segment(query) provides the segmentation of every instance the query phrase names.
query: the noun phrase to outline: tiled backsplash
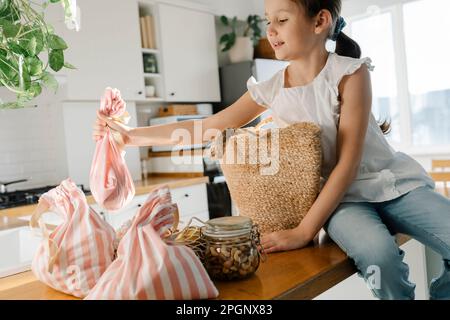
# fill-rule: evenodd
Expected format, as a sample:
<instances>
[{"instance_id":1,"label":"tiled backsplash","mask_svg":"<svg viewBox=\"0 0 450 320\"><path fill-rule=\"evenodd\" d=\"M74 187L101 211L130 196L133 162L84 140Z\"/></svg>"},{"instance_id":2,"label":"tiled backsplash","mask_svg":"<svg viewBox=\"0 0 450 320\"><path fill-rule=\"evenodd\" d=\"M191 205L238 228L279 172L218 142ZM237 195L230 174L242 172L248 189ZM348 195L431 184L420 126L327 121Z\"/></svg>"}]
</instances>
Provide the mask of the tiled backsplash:
<instances>
[{"instance_id":1,"label":"tiled backsplash","mask_svg":"<svg viewBox=\"0 0 450 320\"><path fill-rule=\"evenodd\" d=\"M64 142L64 135L61 105L55 103L29 108L9 110L0 110L0 181L9 181L24 178L30 179L29 181L8 186L8 191L36 187L44 185L54 185L58 184L67 177L67 169Z\"/></svg>"}]
</instances>

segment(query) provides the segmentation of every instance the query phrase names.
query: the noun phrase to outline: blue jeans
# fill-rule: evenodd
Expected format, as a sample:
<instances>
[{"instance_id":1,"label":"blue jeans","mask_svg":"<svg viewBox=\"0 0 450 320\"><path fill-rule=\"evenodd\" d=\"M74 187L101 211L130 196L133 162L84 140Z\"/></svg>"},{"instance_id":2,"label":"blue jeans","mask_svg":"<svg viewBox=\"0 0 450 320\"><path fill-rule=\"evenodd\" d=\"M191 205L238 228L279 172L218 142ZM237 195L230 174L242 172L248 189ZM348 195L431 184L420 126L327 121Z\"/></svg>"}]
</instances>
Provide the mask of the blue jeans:
<instances>
[{"instance_id":1,"label":"blue jeans","mask_svg":"<svg viewBox=\"0 0 450 320\"><path fill-rule=\"evenodd\" d=\"M414 299L414 293L415 285L408 281L409 270L408 265L403 262L404 251L399 248L393 235L397 233L407 234L440 254L443 258L443 268L440 276L432 280L430 287L430 299L450 299L450 200L429 187L420 187L393 200L377 203L341 203L327 222L324 227L329 235L354 262L359 272L369 285L375 297L382 299ZM375 270L379 271L379 281L374 281Z\"/></svg>"}]
</instances>

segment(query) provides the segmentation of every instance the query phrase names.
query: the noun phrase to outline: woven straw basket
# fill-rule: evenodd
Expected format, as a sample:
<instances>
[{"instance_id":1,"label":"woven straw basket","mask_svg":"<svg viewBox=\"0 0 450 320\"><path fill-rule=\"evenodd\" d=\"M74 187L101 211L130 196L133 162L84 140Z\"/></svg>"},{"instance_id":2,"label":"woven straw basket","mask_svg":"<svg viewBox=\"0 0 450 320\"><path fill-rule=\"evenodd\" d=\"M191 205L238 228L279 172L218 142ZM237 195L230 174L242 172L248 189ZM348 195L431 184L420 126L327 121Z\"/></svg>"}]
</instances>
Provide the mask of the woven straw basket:
<instances>
[{"instance_id":1,"label":"woven straw basket","mask_svg":"<svg viewBox=\"0 0 450 320\"><path fill-rule=\"evenodd\" d=\"M299 224L310 208L318 195L320 186L320 175L322 156L321 149L320 128L313 123L303 122L290 125L286 128L264 129L259 128L263 123L253 128L238 129L230 136L226 137L227 130L218 135L211 144L210 153L211 158L219 161L230 191L231 197L238 209L240 215L247 216L259 225L260 231L264 233L293 228ZM249 155L255 155L262 150L259 154L268 154L268 156L257 157L259 161L251 161ZM267 146L260 142L264 136ZM279 157L271 156L276 155L278 151ZM254 144L255 138L259 142ZM278 166L274 163L278 160Z\"/></svg>"}]
</instances>

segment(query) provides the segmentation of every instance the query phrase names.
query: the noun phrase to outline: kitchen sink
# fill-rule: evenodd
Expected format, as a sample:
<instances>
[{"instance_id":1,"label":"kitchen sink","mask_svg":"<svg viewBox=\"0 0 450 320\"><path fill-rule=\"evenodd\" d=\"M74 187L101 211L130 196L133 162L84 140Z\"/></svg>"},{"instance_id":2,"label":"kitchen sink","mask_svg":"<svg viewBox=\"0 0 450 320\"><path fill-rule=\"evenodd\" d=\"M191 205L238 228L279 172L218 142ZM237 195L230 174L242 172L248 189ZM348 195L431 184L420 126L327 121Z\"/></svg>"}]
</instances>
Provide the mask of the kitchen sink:
<instances>
[{"instance_id":1,"label":"kitchen sink","mask_svg":"<svg viewBox=\"0 0 450 320\"><path fill-rule=\"evenodd\" d=\"M33 232L27 225L22 227L0 230L0 278L30 270L31 262L38 247L41 241L41 237L33 233Z\"/></svg>"}]
</instances>

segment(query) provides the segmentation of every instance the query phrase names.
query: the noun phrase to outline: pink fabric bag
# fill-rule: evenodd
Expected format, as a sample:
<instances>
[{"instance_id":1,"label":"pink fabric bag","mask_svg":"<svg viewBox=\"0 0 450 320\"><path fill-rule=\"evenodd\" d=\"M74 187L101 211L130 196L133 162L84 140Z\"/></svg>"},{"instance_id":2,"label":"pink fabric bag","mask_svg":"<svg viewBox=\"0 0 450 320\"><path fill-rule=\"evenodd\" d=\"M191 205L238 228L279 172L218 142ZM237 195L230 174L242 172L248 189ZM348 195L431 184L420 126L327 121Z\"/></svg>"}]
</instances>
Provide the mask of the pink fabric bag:
<instances>
[{"instance_id":1,"label":"pink fabric bag","mask_svg":"<svg viewBox=\"0 0 450 320\"><path fill-rule=\"evenodd\" d=\"M97 203L110 211L116 211L124 207L131 201L135 194L135 189L133 181L125 162L125 151L122 150L124 143L120 135L116 131L112 130L108 127L107 132L97 143L93 160L90 172L90 188L93 196ZM127 123L129 119L129 115L125 110L126 106L125 102L121 98L119 90L107 87L101 100L100 111L104 115L112 118L116 121L123 123Z\"/></svg>"},{"instance_id":2,"label":"pink fabric bag","mask_svg":"<svg viewBox=\"0 0 450 320\"><path fill-rule=\"evenodd\" d=\"M114 259L114 246L115 232L100 216L90 209L83 193L69 177L57 187L42 195L37 208L33 214L29 224L33 228L40 227L44 237L43 241L36 251L31 268L37 278L54 289L82 298L86 296ZM56 212L64 221L50 232L40 218L47 211Z\"/></svg>"},{"instance_id":3,"label":"pink fabric bag","mask_svg":"<svg viewBox=\"0 0 450 320\"><path fill-rule=\"evenodd\" d=\"M177 215L177 205L171 202L168 186L162 186L151 193L134 218L128 230L120 242L117 253L117 259L110 265L86 299L168 299L203 299L217 297L218 292L200 261L192 250L186 246L166 244L162 239L174 222L178 220Z\"/></svg>"}]
</instances>

